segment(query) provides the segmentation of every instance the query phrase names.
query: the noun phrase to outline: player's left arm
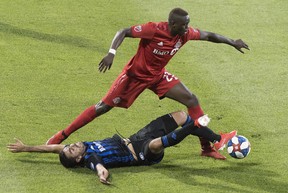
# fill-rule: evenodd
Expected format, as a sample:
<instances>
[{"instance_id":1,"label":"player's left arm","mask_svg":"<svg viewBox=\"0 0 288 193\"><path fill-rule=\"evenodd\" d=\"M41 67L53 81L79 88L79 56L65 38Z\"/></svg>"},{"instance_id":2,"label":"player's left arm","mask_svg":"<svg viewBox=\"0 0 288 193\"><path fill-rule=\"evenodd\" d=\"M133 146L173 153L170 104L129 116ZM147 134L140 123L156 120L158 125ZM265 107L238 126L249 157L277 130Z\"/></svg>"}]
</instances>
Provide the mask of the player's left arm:
<instances>
[{"instance_id":1,"label":"player's left arm","mask_svg":"<svg viewBox=\"0 0 288 193\"><path fill-rule=\"evenodd\" d=\"M94 171L96 171L97 174L101 183L108 185L112 184L108 181L109 173L110 172L106 169L104 165L101 157L99 157L96 153L92 153L86 156L88 156L88 157L85 163L87 168L89 168Z\"/></svg>"},{"instance_id":2,"label":"player's left arm","mask_svg":"<svg viewBox=\"0 0 288 193\"><path fill-rule=\"evenodd\" d=\"M109 172L101 163L98 163L96 166L97 174L101 183L108 185L112 184L111 183L109 180L108 182Z\"/></svg>"},{"instance_id":3,"label":"player's left arm","mask_svg":"<svg viewBox=\"0 0 288 193\"><path fill-rule=\"evenodd\" d=\"M37 145L31 146L33 145L28 145L24 144L21 140L15 138L16 142L15 143L11 143L7 145L8 151L13 152L11 153L29 152L47 153L55 153L59 154L63 149L66 146L64 145L59 144L49 145Z\"/></svg>"},{"instance_id":4,"label":"player's left arm","mask_svg":"<svg viewBox=\"0 0 288 193\"><path fill-rule=\"evenodd\" d=\"M244 51L240 50L243 48L249 50L249 48L247 44L242 40L240 39L234 40L218 34L211 32L210 32L199 30L200 32L200 40L211 41L209 42L218 43L224 43L234 47L236 49L242 53L244 53Z\"/></svg>"}]
</instances>

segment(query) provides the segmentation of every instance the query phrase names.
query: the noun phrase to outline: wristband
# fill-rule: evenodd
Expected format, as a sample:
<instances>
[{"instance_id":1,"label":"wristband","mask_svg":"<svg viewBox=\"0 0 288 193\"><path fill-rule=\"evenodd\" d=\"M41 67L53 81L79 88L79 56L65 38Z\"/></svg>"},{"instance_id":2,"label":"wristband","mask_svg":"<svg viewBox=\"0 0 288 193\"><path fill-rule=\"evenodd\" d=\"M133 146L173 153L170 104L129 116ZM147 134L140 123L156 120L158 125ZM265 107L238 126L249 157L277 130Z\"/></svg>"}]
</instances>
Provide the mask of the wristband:
<instances>
[{"instance_id":1,"label":"wristband","mask_svg":"<svg viewBox=\"0 0 288 193\"><path fill-rule=\"evenodd\" d=\"M109 53L113 54L114 56L116 54L116 50L111 48L110 50L109 48Z\"/></svg>"}]
</instances>

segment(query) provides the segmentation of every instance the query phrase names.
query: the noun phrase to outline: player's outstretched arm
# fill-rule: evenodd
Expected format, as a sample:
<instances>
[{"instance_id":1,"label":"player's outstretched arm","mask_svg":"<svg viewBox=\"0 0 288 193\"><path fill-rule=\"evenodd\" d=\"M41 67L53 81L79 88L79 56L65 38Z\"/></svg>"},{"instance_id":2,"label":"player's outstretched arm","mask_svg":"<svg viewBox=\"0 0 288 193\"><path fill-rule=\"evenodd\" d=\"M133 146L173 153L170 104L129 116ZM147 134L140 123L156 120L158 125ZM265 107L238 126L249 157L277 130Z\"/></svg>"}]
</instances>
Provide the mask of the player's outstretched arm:
<instances>
[{"instance_id":1,"label":"player's outstretched arm","mask_svg":"<svg viewBox=\"0 0 288 193\"><path fill-rule=\"evenodd\" d=\"M129 28L124 28L126 29L119 30L115 35L112 41L108 54L100 61L98 69L101 72L105 73L108 68L108 71L111 67L113 62L114 57L116 53L117 48L119 47L125 38L126 37L132 37L131 33L131 29Z\"/></svg>"},{"instance_id":2,"label":"player's outstretched arm","mask_svg":"<svg viewBox=\"0 0 288 193\"><path fill-rule=\"evenodd\" d=\"M201 31L200 29L200 40L204 40L216 43L224 43L232 46L236 49L242 53L244 53L244 51L240 50L243 48L249 50L249 48L247 44L243 41L241 39L235 40L233 40L229 38L223 36L215 33L205 31Z\"/></svg>"},{"instance_id":3,"label":"player's outstretched arm","mask_svg":"<svg viewBox=\"0 0 288 193\"><path fill-rule=\"evenodd\" d=\"M96 166L97 172L97 174L101 183L108 185L112 184L106 179L109 177L109 172L102 164L98 163Z\"/></svg>"},{"instance_id":4,"label":"player's outstretched arm","mask_svg":"<svg viewBox=\"0 0 288 193\"><path fill-rule=\"evenodd\" d=\"M16 138L15 139L16 143L12 143L7 145L8 151L13 152L11 153L29 152L49 153L60 153L61 151L64 147L65 146L60 144L50 145L38 145L32 146L24 144L22 141Z\"/></svg>"}]
</instances>

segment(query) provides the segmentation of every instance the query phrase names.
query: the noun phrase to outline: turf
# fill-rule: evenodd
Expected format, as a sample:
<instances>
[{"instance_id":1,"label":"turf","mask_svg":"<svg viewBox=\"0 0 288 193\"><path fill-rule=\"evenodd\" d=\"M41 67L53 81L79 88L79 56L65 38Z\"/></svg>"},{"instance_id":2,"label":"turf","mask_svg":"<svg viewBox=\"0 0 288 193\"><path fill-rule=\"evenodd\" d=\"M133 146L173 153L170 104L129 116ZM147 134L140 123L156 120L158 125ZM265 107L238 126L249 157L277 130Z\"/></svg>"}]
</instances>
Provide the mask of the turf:
<instances>
[{"instance_id":1,"label":"turf","mask_svg":"<svg viewBox=\"0 0 288 193\"><path fill-rule=\"evenodd\" d=\"M79 1L1 0L0 5L0 169L0 193L93 192L252 192L286 192L288 179L287 173L288 159L286 153L288 102L287 84L288 80L287 55L287 13L288 4L285 0L241 1L224 0L166 1L142 1L138 0L122 1L93 0ZM110 71L102 74L97 71L98 63L107 52L114 34L121 28L150 21L165 21L170 10L178 6L190 11L191 25L204 30L216 32L235 39L242 38L252 48L243 55L229 46L204 42L188 42L166 67L169 71L178 76L198 97L204 110L212 118L211 127L216 132L225 132L235 129L250 140L252 149L248 157L242 160L233 159L223 150L223 154L229 158L225 161L219 161L199 156L200 146L197 138L190 136L177 146L166 150L164 159L160 164L150 167L115 168L110 170L113 186L103 186L92 171L85 169L68 170L59 165L57 155L37 154L11 154L5 148L16 136L28 144L42 144L55 132L65 127L85 108L99 101L128 60L136 51L138 39L126 39L119 49L113 65ZM100 139L111 136L117 129L123 136L128 136L157 116L180 109L186 109L181 105L167 99L160 101L151 91L145 91L128 110L116 109L99 118L75 133L66 142Z\"/></svg>"}]
</instances>

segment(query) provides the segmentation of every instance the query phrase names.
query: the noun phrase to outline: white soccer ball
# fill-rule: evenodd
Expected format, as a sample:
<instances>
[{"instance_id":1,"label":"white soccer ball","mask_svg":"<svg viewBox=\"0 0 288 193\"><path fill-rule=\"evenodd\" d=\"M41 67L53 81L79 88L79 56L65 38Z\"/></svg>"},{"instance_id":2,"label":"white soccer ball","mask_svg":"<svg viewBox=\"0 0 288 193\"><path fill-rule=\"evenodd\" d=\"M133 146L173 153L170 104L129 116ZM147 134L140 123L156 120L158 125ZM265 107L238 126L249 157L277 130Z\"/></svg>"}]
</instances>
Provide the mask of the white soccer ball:
<instances>
[{"instance_id":1,"label":"white soccer ball","mask_svg":"<svg viewBox=\"0 0 288 193\"><path fill-rule=\"evenodd\" d=\"M239 135L238 136L234 136L231 140L228 141L227 146L227 150L230 156L234 158L240 159L244 158L250 153L251 147L250 143L246 137Z\"/></svg>"}]
</instances>

